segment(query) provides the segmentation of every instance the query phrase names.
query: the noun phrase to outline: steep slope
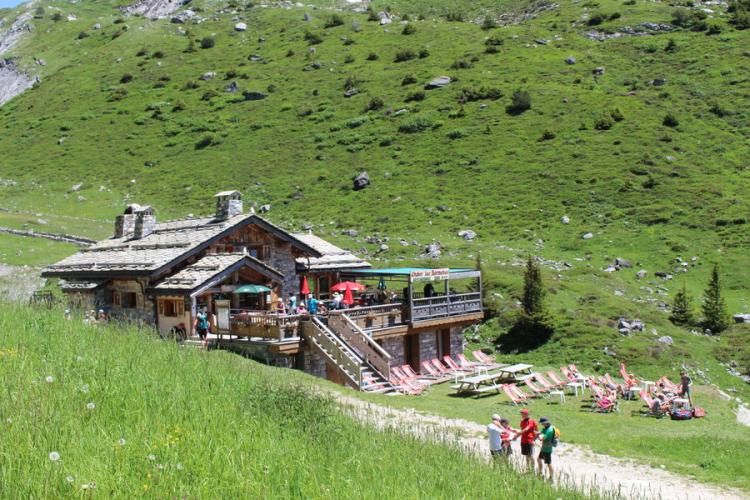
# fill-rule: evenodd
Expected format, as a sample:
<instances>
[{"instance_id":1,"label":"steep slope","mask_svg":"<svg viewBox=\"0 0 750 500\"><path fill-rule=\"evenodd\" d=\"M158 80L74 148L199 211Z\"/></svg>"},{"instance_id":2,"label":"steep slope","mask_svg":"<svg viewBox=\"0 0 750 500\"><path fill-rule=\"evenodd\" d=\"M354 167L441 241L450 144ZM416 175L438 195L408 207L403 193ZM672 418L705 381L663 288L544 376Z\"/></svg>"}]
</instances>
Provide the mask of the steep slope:
<instances>
[{"instance_id":1,"label":"steep slope","mask_svg":"<svg viewBox=\"0 0 750 500\"><path fill-rule=\"evenodd\" d=\"M561 334L588 339L583 346L600 357L604 346L620 342L616 327L618 317L642 317L662 335L689 335L670 325L664 312L674 290L684 282L699 297L712 262L722 262L731 311L750 307L746 284L750 278L748 218L750 65L749 32L735 30L723 5L677 7L659 2L391 2L390 23L380 24L385 2L373 2L372 16L359 5L325 0L306 7L195 1L179 23L123 14L119 2L44 3L46 13L10 52L19 67L30 68L44 60L42 83L0 108L0 178L14 181L0 186L0 207L109 219L129 200L156 205L160 218L211 211L211 193L230 187L241 189L252 203L271 205L271 218L293 228L312 223L316 233L377 260L422 260L426 244L438 239L442 246L441 262L469 264L481 250L500 303L512 307L511 293L518 289L520 258L529 251L546 259L551 307L566 320ZM355 193L350 179L367 169L373 184ZM528 92L531 109L509 108L515 91ZM650 359L654 340L649 333L633 347ZM604 271L617 256L630 260L634 267L615 272ZM446 87L427 90L424 84L443 74L453 79ZM469 241L457 233L468 228L479 235ZM654 276L657 270L674 276L671 280Z\"/></svg>"}]
</instances>

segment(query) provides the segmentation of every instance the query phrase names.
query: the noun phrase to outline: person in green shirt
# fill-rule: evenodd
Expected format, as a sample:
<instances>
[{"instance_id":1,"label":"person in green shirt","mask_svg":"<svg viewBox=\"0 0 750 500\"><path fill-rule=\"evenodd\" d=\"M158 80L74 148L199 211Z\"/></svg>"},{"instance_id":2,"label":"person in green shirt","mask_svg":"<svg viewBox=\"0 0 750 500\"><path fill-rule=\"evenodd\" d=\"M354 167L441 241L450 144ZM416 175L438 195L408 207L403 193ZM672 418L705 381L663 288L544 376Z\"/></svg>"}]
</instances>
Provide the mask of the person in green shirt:
<instances>
[{"instance_id":1,"label":"person in green shirt","mask_svg":"<svg viewBox=\"0 0 750 500\"><path fill-rule=\"evenodd\" d=\"M542 426L542 430L539 432L538 439L541 439L542 443L540 452L537 459L538 468L538 472L541 477L543 474L543 464L547 465L548 478L551 480L553 478L552 455L553 450L556 445L555 429L547 417L543 417L538 421Z\"/></svg>"}]
</instances>

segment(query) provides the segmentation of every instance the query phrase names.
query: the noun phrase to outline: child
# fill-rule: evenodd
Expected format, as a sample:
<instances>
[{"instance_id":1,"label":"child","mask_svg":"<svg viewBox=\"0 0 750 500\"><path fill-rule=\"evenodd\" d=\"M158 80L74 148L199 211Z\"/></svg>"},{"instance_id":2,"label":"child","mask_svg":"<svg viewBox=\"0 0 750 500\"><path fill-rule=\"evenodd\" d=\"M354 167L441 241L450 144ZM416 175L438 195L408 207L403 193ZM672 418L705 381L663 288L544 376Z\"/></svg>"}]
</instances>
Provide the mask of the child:
<instances>
[{"instance_id":1,"label":"child","mask_svg":"<svg viewBox=\"0 0 750 500\"><path fill-rule=\"evenodd\" d=\"M507 457L511 456L512 452L511 441L517 439L519 435L519 431L511 427L510 427L508 418L502 418L500 421L501 432L502 448L502 455Z\"/></svg>"}]
</instances>

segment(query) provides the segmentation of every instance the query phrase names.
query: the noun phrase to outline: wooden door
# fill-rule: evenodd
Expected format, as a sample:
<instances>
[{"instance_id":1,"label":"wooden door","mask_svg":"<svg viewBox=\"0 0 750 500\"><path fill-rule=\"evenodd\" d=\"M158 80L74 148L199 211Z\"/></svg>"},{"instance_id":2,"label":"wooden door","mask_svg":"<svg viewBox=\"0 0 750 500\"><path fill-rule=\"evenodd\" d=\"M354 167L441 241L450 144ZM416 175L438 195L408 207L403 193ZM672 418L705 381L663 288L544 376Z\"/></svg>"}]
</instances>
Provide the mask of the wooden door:
<instances>
[{"instance_id":1,"label":"wooden door","mask_svg":"<svg viewBox=\"0 0 750 500\"><path fill-rule=\"evenodd\" d=\"M437 342L439 358L442 360L443 356L448 356L452 355L450 347L450 329L441 329L436 332L436 342Z\"/></svg>"},{"instance_id":2,"label":"wooden door","mask_svg":"<svg viewBox=\"0 0 750 500\"><path fill-rule=\"evenodd\" d=\"M404 359L405 363L410 365L418 374L420 370L420 360L419 337L419 333L414 335L408 335L404 336Z\"/></svg>"}]
</instances>

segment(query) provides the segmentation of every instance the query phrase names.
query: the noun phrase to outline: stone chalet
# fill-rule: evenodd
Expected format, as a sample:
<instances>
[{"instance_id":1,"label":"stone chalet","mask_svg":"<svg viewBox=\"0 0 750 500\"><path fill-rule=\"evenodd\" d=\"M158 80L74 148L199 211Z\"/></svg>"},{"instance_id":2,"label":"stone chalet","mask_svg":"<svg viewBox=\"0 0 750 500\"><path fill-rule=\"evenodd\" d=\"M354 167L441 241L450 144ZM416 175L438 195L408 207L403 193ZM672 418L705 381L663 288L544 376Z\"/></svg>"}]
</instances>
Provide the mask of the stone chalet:
<instances>
[{"instance_id":1,"label":"stone chalet","mask_svg":"<svg viewBox=\"0 0 750 500\"><path fill-rule=\"evenodd\" d=\"M217 193L215 215L157 223L153 207L131 204L115 220L115 235L43 269L43 277L60 279L60 286L73 307L105 311L110 318L151 324L163 335L183 326L191 336L196 313L204 307L210 314L213 342L274 365L295 368L362 390L376 381L388 385L391 367L409 364L419 373L421 361L463 353L462 328L482 318L480 273L471 269L434 269L414 268L372 269L370 263L312 234L291 233L251 211L245 214L241 194L237 191ZM343 281L355 281L368 288L360 293L361 305L341 310L330 310L317 315L279 314L275 307L279 298L286 302L306 284L313 295L323 302L331 298L331 286Z\"/></svg>"}]
</instances>

